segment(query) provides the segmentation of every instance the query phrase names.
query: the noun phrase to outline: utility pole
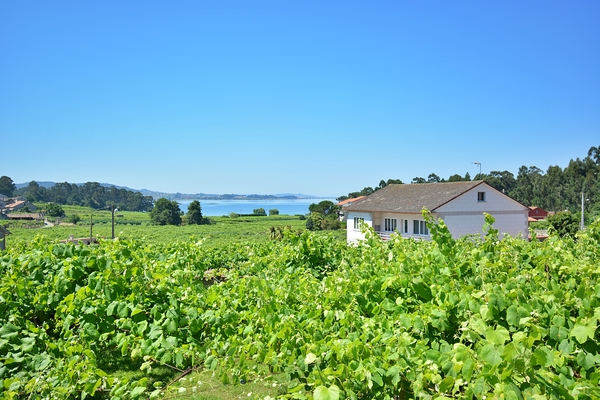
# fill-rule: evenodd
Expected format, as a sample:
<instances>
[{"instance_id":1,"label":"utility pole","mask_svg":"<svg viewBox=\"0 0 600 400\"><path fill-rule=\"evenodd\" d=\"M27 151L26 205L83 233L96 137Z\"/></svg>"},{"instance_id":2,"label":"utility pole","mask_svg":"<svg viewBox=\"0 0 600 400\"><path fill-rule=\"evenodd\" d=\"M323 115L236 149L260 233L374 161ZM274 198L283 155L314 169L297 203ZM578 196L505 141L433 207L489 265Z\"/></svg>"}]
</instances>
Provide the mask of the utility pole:
<instances>
[{"instance_id":1,"label":"utility pole","mask_svg":"<svg viewBox=\"0 0 600 400\"><path fill-rule=\"evenodd\" d=\"M584 228L584 193L582 190L581 197L581 219L580 228L583 232Z\"/></svg>"},{"instance_id":2,"label":"utility pole","mask_svg":"<svg viewBox=\"0 0 600 400\"><path fill-rule=\"evenodd\" d=\"M92 214L90 214L90 244L92 243L93 231L93 225L92 218Z\"/></svg>"},{"instance_id":3,"label":"utility pole","mask_svg":"<svg viewBox=\"0 0 600 400\"><path fill-rule=\"evenodd\" d=\"M114 229L115 221L114 222L115 214L115 207L113 202L111 209L112 217L112 239L116 238L115 237Z\"/></svg>"}]
</instances>

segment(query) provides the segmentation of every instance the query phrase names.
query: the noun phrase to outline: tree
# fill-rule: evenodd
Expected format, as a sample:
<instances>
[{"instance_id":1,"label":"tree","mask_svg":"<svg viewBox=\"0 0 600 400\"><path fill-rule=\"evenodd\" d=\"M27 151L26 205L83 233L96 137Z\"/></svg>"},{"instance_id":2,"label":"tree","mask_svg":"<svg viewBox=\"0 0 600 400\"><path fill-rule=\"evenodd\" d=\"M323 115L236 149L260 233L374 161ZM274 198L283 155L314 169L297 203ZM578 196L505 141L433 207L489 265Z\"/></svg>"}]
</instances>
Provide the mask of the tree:
<instances>
[{"instance_id":1,"label":"tree","mask_svg":"<svg viewBox=\"0 0 600 400\"><path fill-rule=\"evenodd\" d=\"M332 202L328 200L324 200L316 204L314 203L309 206L309 211L312 213L318 213L325 217L329 215L337 215L337 211L339 211L340 207L336 205Z\"/></svg>"},{"instance_id":2,"label":"tree","mask_svg":"<svg viewBox=\"0 0 600 400\"><path fill-rule=\"evenodd\" d=\"M150 214L150 218L155 224L162 225L181 225L181 215L182 213L177 202L175 201L171 201L165 198L161 198L157 200Z\"/></svg>"},{"instance_id":3,"label":"tree","mask_svg":"<svg viewBox=\"0 0 600 400\"><path fill-rule=\"evenodd\" d=\"M0 194L4 195L8 197L11 197L16 189L16 186L11 178L7 176L4 176L0 177Z\"/></svg>"},{"instance_id":4,"label":"tree","mask_svg":"<svg viewBox=\"0 0 600 400\"><path fill-rule=\"evenodd\" d=\"M367 196L373 193L374 193L374 189L371 187L366 187L361 191L361 195Z\"/></svg>"},{"instance_id":5,"label":"tree","mask_svg":"<svg viewBox=\"0 0 600 400\"><path fill-rule=\"evenodd\" d=\"M542 204L542 199L540 195L541 189L541 182L543 177L542 170L535 166L530 166L529 168L524 165L519 168L519 169L516 181L516 185L509 195L516 200L525 205L532 206L538 206L544 208L548 207L544 204Z\"/></svg>"},{"instance_id":6,"label":"tree","mask_svg":"<svg viewBox=\"0 0 600 400\"><path fill-rule=\"evenodd\" d=\"M321 221L321 229L324 230L335 230L340 229L341 225L341 224L338 218L334 218L329 217L325 218Z\"/></svg>"},{"instance_id":7,"label":"tree","mask_svg":"<svg viewBox=\"0 0 600 400\"><path fill-rule=\"evenodd\" d=\"M266 216L267 215L265 210L263 209L265 208L257 208L259 209L254 209L253 212L254 215L262 216Z\"/></svg>"},{"instance_id":8,"label":"tree","mask_svg":"<svg viewBox=\"0 0 600 400\"><path fill-rule=\"evenodd\" d=\"M81 221L81 217L77 214L72 214L68 217L67 221L74 224L75 225L79 222Z\"/></svg>"},{"instance_id":9,"label":"tree","mask_svg":"<svg viewBox=\"0 0 600 400\"><path fill-rule=\"evenodd\" d=\"M46 189L42 187L35 181L31 181L25 189L25 197L29 202L38 201L46 201L45 195Z\"/></svg>"},{"instance_id":10,"label":"tree","mask_svg":"<svg viewBox=\"0 0 600 400\"><path fill-rule=\"evenodd\" d=\"M194 200L188 205L187 218L187 222L190 226L194 224L199 225L203 223L203 218L201 210L201 205L199 201L198 200Z\"/></svg>"},{"instance_id":11,"label":"tree","mask_svg":"<svg viewBox=\"0 0 600 400\"><path fill-rule=\"evenodd\" d=\"M427 183L432 183L443 182L443 179L442 179L437 175L435 173L431 173L428 177Z\"/></svg>"},{"instance_id":12,"label":"tree","mask_svg":"<svg viewBox=\"0 0 600 400\"><path fill-rule=\"evenodd\" d=\"M311 212L311 213L307 220L306 225L306 229L313 231L317 230L321 230L322 228L321 224L323 220L323 216L321 213L317 212Z\"/></svg>"},{"instance_id":13,"label":"tree","mask_svg":"<svg viewBox=\"0 0 600 400\"><path fill-rule=\"evenodd\" d=\"M275 215L279 215L279 210L277 209L271 209L270 208L269 213L270 216Z\"/></svg>"},{"instance_id":14,"label":"tree","mask_svg":"<svg viewBox=\"0 0 600 400\"><path fill-rule=\"evenodd\" d=\"M589 149L588 153L588 157L589 157L594 160L596 164L600 165L600 146L598 147L593 146Z\"/></svg>"},{"instance_id":15,"label":"tree","mask_svg":"<svg viewBox=\"0 0 600 400\"><path fill-rule=\"evenodd\" d=\"M448 182L457 182L465 180L463 178L460 174L454 174L449 177Z\"/></svg>"},{"instance_id":16,"label":"tree","mask_svg":"<svg viewBox=\"0 0 600 400\"><path fill-rule=\"evenodd\" d=\"M562 212L559 212L555 214L548 217L549 229L549 233L555 233L562 237L570 237L574 238L579 229L579 220L576 214L566 211Z\"/></svg>"},{"instance_id":17,"label":"tree","mask_svg":"<svg viewBox=\"0 0 600 400\"><path fill-rule=\"evenodd\" d=\"M57 204L53 203L50 203L45 206L45 210L47 215L53 217L64 217L65 213L61 206Z\"/></svg>"},{"instance_id":18,"label":"tree","mask_svg":"<svg viewBox=\"0 0 600 400\"><path fill-rule=\"evenodd\" d=\"M411 183L415 184L416 183L426 183L426 180L422 177L416 177L412 179Z\"/></svg>"},{"instance_id":19,"label":"tree","mask_svg":"<svg viewBox=\"0 0 600 400\"><path fill-rule=\"evenodd\" d=\"M489 175L484 178L486 182L497 190L508 195L509 193L513 191L516 185L516 180L511 172L504 170L506 171L491 171Z\"/></svg>"}]
</instances>

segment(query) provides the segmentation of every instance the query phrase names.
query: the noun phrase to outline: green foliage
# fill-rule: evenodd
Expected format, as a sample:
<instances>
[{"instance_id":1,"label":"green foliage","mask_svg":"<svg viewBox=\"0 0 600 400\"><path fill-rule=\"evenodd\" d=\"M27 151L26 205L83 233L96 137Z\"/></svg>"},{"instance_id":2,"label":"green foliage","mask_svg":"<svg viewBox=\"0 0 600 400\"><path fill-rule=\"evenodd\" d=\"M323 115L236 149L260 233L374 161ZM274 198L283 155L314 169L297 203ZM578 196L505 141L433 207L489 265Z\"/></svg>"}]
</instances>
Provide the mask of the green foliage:
<instances>
[{"instance_id":1,"label":"green foliage","mask_svg":"<svg viewBox=\"0 0 600 400\"><path fill-rule=\"evenodd\" d=\"M486 216L485 237L454 240L443 223L438 224L425 212L432 240L419 242L394 235L385 243L372 233L366 243L351 247L329 236L306 232L299 235L285 230L282 239L262 244L246 242L208 249L202 241L159 245L132 240L103 241L94 247L47 243L40 238L28 244L11 246L0 257L0 397L7 398L147 398L168 390L169 381L149 382L151 371L160 365L179 370L206 369L228 383L258 380L261 372L286 375L288 383L283 399L502 398L600 398L600 348L598 333L600 301L600 220L593 223L573 241L555 235L543 242L506 238L499 241L491 216ZM139 375L127 377L105 366L107 354L119 365L137 370Z\"/></svg>"},{"instance_id":2,"label":"green foliage","mask_svg":"<svg viewBox=\"0 0 600 400\"><path fill-rule=\"evenodd\" d=\"M12 197L16 188L16 186L11 178L7 176L1 176L0 179L0 195L3 195L8 197Z\"/></svg>"},{"instance_id":3,"label":"green foliage","mask_svg":"<svg viewBox=\"0 0 600 400\"><path fill-rule=\"evenodd\" d=\"M338 210L339 212L340 207L336 205L332 202L328 200L324 200L316 204L314 203L309 206L309 210L311 213L318 213L325 217L332 215L337 215Z\"/></svg>"},{"instance_id":4,"label":"green foliage","mask_svg":"<svg viewBox=\"0 0 600 400\"><path fill-rule=\"evenodd\" d=\"M73 224L76 224L81 221L81 217L77 214L72 214L68 217L67 221Z\"/></svg>"},{"instance_id":5,"label":"green foliage","mask_svg":"<svg viewBox=\"0 0 600 400\"><path fill-rule=\"evenodd\" d=\"M66 182L57 183L53 186L47 189L41 186L36 181L31 181L27 187L17 190L17 192L25 197L30 201L35 201L52 202L65 205L74 205L85 206L97 209L101 209L106 208L114 204L119 210L130 211L151 211L154 202L152 196L145 196L138 192L128 190L121 188L103 186L96 182L88 182L82 185L71 184Z\"/></svg>"},{"instance_id":6,"label":"green foliage","mask_svg":"<svg viewBox=\"0 0 600 400\"><path fill-rule=\"evenodd\" d=\"M309 230L336 230L340 228L340 223L338 219L338 212L341 208L332 202L327 200L325 200L318 203L319 204L314 203L309 206L310 215L309 216L306 223L306 228Z\"/></svg>"},{"instance_id":7,"label":"green foliage","mask_svg":"<svg viewBox=\"0 0 600 400\"><path fill-rule=\"evenodd\" d=\"M51 217L64 217L65 213L63 209L60 205L54 203L50 203L46 205L45 205L44 209L47 215Z\"/></svg>"},{"instance_id":8,"label":"green foliage","mask_svg":"<svg viewBox=\"0 0 600 400\"><path fill-rule=\"evenodd\" d=\"M279 215L279 210L277 209L270 209L269 212L269 216L275 215Z\"/></svg>"},{"instance_id":9,"label":"green foliage","mask_svg":"<svg viewBox=\"0 0 600 400\"><path fill-rule=\"evenodd\" d=\"M549 228L549 224L547 219L543 220L541 220L533 222L530 223L530 228L536 230L546 230Z\"/></svg>"},{"instance_id":10,"label":"green foliage","mask_svg":"<svg viewBox=\"0 0 600 400\"><path fill-rule=\"evenodd\" d=\"M561 237L569 237L574 238L580 227L579 224L579 220L575 214L565 211L566 212L561 212L551 215L547 219L548 223L548 227L549 233L553 233L557 234Z\"/></svg>"},{"instance_id":11,"label":"green foliage","mask_svg":"<svg viewBox=\"0 0 600 400\"><path fill-rule=\"evenodd\" d=\"M323 229L321 224L324 218L322 214L317 212L311 212L309 216L306 221L306 228L310 231L314 231Z\"/></svg>"},{"instance_id":12,"label":"green foliage","mask_svg":"<svg viewBox=\"0 0 600 400\"><path fill-rule=\"evenodd\" d=\"M152 222L158 225L181 225L181 216L182 212L180 211L178 203L176 201L163 198L156 201L156 203L150 214L150 218Z\"/></svg>"},{"instance_id":13,"label":"green foliage","mask_svg":"<svg viewBox=\"0 0 600 400\"><path fill-rule=\"evenodd\" d=\"M161 244L179 242L189 242L192 237L204 238L206 246L213 247L244 241L269 242L268 233L270 227L275 225L290 226L292 230L305 229L305 223L297 216L281 215L264 218L257 217L247 218L212 217L206 218L211 224L177 226L169 225L154 225L150 219L150 213L125 212L119 213L115 221L115 232L118 237L123 239L128 238L142 239L149 244ZM12 233L9 241L26 243L34 240L39 235L44 235L44 239L48 242L67 239L72 233L75 237L90 237L90 212L93 220L93 236L101 238L111 237L111 214L109 210L97 211L77 206L63 206L67 216L76 213L82 216L82 221L77 225L45 227L44 229L27 229L26 225L32 224L30 221L10 222L10 229ZM345 232L337 231L336 236L342 241L346 241Z\"/></svg>"},{"instance_id":14,"label":"green foliage","mask_svg":"<svg viewBox=\"0 0 600 400\"><path fill-rule=\"evenodd\" d=\"M341 225L340 221L339 220L336 215L332 215L325 218L321 221L321 229L324 230L335 230L340 229Z\"/></svg>"},{"instance_id":15,"label":"green foliage","mask_svg":"<svg viewBox=\"0 0 600 400\"><path fill-rule=\"evenodd\" d=\"M259 216L265 216L267 215L265 209L263 208L253 209L253 214Z\"/></svg>"},{"instance_id":16,"label":"green foliage","mask_svg":"<svg viewBox=\"0 0 600 400\"><path fill-rule=\"evenodd\" d=\"M201 210L201 205L198 200L194 200L188 205L187 218L187 225L199 225L205 223Z\"/></svg>"}]
</instances>

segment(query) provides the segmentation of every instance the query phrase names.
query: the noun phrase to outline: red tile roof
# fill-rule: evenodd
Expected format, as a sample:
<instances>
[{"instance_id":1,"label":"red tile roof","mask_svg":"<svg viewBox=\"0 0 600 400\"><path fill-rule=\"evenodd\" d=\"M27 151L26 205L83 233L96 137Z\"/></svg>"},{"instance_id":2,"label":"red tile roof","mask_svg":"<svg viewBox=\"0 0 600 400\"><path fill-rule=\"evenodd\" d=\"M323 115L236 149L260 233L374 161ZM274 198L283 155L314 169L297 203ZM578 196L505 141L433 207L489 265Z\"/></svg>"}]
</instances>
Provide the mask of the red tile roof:
<instances>
[{"instance_id":1,"label":"red tile roof","mask_svg":"<svg viewBox=\"0 0 600 400\"><path fill-rule=\"evenodd\" d=\"M368 196L359 196L361 197L352 198L344 200L336 204L339 206L343 206L352 204L363 199L367 197Z\"/></svg>"}]
</instances>

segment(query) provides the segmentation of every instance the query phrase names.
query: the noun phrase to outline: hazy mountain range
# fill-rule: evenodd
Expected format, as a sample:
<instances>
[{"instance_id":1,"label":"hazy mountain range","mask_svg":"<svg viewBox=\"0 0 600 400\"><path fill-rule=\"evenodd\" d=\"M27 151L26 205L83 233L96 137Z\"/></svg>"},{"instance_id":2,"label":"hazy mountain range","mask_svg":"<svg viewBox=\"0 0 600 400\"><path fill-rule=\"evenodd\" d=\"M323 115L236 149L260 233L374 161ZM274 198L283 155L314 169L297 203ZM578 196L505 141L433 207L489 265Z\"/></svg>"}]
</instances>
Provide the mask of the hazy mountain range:
<instances>
[{"instance_id":1,"label":"hazy mountain range","mask_svg":"<svg viewBox=\"0 0 600 400\"><path fill-rule=\"evenodd\" d=\"M141 193L145 196L152 196L155 200L161 198L166 198L172 200L191 200L195 199L202 200L249 200L280 199L294 199L317 198L324 198L318 196L295 193L267 194L215 194L197 193L193 194L177 193L169 193L144 189L134 189L129 187L116 185L107 183L98 183L102 186L107 187L113 187ZM36 181L40 187L50 188L56 184L56 182L46 181ZM17 190L28 186L29 182L26 183L16 183ZM84 185L86 183L74 183L78 186Z\"/></svg>"}]
</instances>

